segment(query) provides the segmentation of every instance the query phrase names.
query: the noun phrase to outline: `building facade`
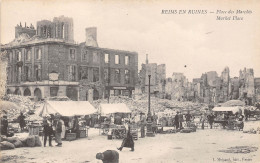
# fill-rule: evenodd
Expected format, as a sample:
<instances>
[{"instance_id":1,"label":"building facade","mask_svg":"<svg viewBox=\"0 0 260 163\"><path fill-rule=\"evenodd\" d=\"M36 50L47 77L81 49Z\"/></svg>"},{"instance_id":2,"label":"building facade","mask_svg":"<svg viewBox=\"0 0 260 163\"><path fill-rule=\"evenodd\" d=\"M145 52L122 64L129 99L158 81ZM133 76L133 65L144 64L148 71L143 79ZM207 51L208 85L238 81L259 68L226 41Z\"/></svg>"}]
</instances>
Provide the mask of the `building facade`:
<instances>
[{"instance_id":1,"label":"building facade","mask_svg":"<svg viewBox=\"0 0 260 163\"><path fill-rule=\"evenodd\" d=\"M8 56L7 77L7 88L6 92L9 94L14 94L37 97L38 100L44 98L54 96L67 96L73 100L93 100L114 95L119 95L132 96L138 76L138 54L134 52L102 48L98 47L96 43L89 47L89 42L97 42L96 39L96 33L91 32L95 37L90 37L93 39L86 38L86 42L75 44L73 36L73 19L62 16L53 19L53 21L44 20L37 22L37 28L31 27L23 27L19 25L15 28L19 28L18 33L15 34L16 38L11 42L2 47L0 51L6 51ZM89 30L96 31L96 28L86 28L86 36L89 36ZM36 34L32 36L33 30Z\"/></svg>"}]
</instances>

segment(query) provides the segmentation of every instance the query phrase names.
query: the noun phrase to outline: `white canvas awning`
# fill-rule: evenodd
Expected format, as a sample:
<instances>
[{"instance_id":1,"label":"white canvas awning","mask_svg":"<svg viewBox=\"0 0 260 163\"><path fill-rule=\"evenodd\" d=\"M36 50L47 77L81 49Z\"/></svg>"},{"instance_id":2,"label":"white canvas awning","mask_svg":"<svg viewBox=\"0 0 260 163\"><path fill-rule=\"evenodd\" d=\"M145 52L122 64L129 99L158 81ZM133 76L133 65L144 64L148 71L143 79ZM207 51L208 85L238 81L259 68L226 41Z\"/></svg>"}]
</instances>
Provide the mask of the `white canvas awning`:
<instances>
[{"instance_id":1,"label":"white canvas awning","mask_svg":"<svg viewBox=\"0 0 260 163\"><path fill-rule=\"evenodd\" d=\"M213 111L232 111L234 113L238 112L240 108L238 107L217 107L213 108Z\"/></svg>"},{"instance_id":2,"label":"white canvas awning","mask_svg":"<svg viewBox=\"0 0 260 163\"><path fill-rule=\"evenodd\" d=\"M53 114L58 113L62 115L63 116L67 116L84 115L88 115L93 114L97 112L95 108L87 101L46 101L45 105L43 107L41 112L40 113L42 112L43 115L49 114Z\"/></svg>"},{"instance_id":3,"label":"white canvas awning","mask_svg":"<svg viewBox=\"0 0 260 163\"><path fill-rule=\"evenodd\" d=\"M99 111L99 112L101 115L105 115L113 113L131 113L131 110L126 106L127 105L123 103L120 103L116 104L100 104Z\"/></svg>"}]
</instances>

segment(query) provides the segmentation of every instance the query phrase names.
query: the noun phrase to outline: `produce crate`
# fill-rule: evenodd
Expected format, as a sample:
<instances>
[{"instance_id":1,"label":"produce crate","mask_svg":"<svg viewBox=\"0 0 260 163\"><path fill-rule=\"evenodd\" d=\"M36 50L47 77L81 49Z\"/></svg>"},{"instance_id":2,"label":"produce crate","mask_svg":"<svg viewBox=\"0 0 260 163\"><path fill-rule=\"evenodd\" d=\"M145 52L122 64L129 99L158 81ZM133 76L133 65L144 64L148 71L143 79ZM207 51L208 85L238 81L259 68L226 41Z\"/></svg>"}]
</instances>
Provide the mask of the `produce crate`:
<instances>
[{"instance_id":1,"label":"produce crate","mask_svg":"<svg viewBox=\"0 0 260 163\"><path fill-rule=\"evenodd\" d=\"M76 133L67 133L66 136L66 140L70 141L75 140L76 140Z\"/></svg>"},{"instance_id":2,"label":"produce crate","mask_svg":"<svg viewBox=\"0 0 260 163\"><path fill-rule=\"evenodd\" d=\"M86 130L81 130L79 131L80 133L79 132L80 138L84 138L87 137L87 133Z\"/></svg>"}]
</instances>

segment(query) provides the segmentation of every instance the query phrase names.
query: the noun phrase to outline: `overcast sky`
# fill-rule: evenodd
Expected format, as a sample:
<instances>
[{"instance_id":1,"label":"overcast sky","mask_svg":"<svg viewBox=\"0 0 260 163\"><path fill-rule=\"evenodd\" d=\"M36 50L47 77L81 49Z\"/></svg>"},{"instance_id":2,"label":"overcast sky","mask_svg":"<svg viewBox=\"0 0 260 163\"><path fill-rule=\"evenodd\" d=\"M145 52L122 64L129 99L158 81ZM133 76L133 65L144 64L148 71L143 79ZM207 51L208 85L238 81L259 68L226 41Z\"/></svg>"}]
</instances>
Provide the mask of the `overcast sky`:
<instances>
[{"instance_id":1,"label":"overcast sky","mask_svg":"<svg viewBox=\"0 0 260 163\"><path fill-rule=\"evenodd\" d=\"M213 0L207 4L197 1L196 5L190 2L182 3L178 1L174 2L133 2L116 3L99 1L63 1L62 3L57 1L23 1L3 0L1 6L1 43L5 44L13 40L15 26L21 22L24 27L25 21L28 26L31 22L35 27L37 21L44 19L51 20L55 17L62 15L73 18L74 22L74 40L80 43L85 41L85 28L96 26L98 31L97 38L100 47L132 51L138 52L139 60L139 70L141 64L145 62L145 55L149 54L149 63L166 64L166 71L167 77L171 76L173 72L182 72L190 79L200 77L202 73L210 71L217 71L219 76L223 70L227 65L230 69L231 77L239 76L239 70L245 67L250 68L254 68L255 73L255 77L260 77L260 11L259 7L260 3L242 4L241 1L232 1L236 3L213 3ZM244 17L242 21L232 21L216 20L217 15L216 10L225 10L229 11L230 9L236 11L237 9L244 10L251 10L252 14L237 15ZM207 10L208 14L202 15L160 14L164 9L179 10L196 10L200 9ZM223 14L223 16L232 16L227 14ZM208 12L215 12L211 14Z\"/></svg>"}]
</instances>

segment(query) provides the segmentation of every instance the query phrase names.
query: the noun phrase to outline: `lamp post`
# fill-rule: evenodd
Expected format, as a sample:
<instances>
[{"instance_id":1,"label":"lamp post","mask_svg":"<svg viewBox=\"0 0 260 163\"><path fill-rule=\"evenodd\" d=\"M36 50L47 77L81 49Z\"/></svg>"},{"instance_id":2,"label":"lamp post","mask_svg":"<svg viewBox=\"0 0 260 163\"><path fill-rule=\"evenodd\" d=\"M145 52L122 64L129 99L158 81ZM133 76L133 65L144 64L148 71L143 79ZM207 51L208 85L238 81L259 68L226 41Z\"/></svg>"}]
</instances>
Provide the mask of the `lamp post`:
<instances>
[{"instance_id":1,"label":"lamp post","mask_svg":"<svg viewBox=\"0 0 260 163\"><path fill-rule=\"evenodd\" d=\"M155 136L153 132L152 131L152 120L153 122L152 118L150 106L150 81L151 75L148 75L149 82L148 89L148 107L147 122L147 129L146 136L150 137L154 137Z\"/></svg>"}]
</instances>

